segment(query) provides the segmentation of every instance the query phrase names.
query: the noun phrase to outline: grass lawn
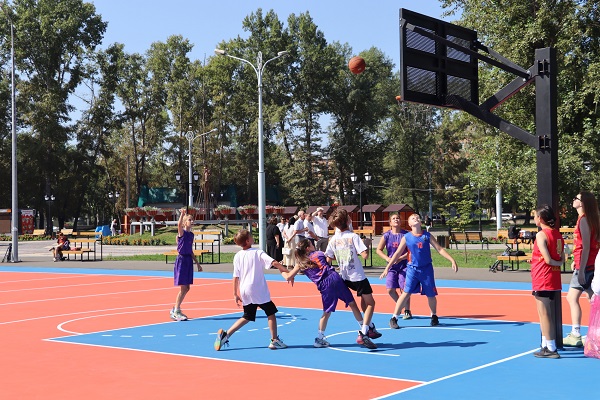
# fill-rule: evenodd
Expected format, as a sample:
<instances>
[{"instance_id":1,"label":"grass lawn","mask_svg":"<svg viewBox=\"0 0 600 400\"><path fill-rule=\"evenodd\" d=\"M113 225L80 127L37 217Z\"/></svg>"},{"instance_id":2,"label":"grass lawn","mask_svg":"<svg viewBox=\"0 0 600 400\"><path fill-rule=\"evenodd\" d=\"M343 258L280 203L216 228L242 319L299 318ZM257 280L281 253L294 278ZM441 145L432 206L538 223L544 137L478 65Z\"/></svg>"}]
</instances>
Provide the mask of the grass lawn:
<instances>
[{"instance_id":1,"label":"grass lawn","mask_svg":"<svg viewBox=\"0 0 600 400\"><path fill-rule=\"evenodd\" d=\"M489 268L494 262L501 251L497 250L476 250L472 249L467 251L467 259L465 262L465 257L464 250L455 250L447 249L448 253L455 259L460 268ZM153 254L151 255L141 255L110 257L103 257L107 260L114 261L164 261L164 254ZM432 248L432 256L434 267L450 267L450 262L441 256ZM376 253L373 249L373 266L385 267L385 262ZM235 253L221 253L221 263L232 263ZM205 259L206 261L210 260L210 254Z\"/></svg>"}]
</instances>

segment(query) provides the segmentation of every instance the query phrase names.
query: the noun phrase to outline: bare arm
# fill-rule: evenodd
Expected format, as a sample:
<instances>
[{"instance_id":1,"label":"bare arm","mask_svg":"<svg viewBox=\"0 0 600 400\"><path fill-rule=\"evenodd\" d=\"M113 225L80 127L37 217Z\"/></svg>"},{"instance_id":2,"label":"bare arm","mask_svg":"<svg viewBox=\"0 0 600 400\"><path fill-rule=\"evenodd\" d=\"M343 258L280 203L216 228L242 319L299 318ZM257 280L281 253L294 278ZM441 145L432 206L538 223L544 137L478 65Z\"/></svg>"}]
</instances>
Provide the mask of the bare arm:
<instances>
[{"instance_id":1,"label":"bare arm","mask_svg":"<svg viewBox=\"0 0 600 400\"><path fill-rule=\"evenodd\" d=\"M398 259L399 259L406 248L406 241L404 237L403 237L397 249L393 255L389 260L383 272L380 276L381 280L382 279L386 276L389 271L390 267L395 264Z\"/></svg>"},{"instance_id":2,"label":"bare arm","mask_svg":"<svg viewBox=\"0 0 600 400\"><path fill-rule=\"evenodd\" d=\"M271 265L276 267L282 274L282 275L293 287L294 281L293 275L290 279L286 275L289 273L287 268L285 267L279 262L275 260L272 261Z\"/></svg>"},{"instance_id":3,"label":"bare arm","mask_svg":"<svg viewBox=\"0 0 600 400\"><path fill-rule=\"evenodd\" d=\"M458 267L455 260L449 254L444 248L439 245L439 244L433 236L430 236L430 242L433 247L438 251L438 253L449 261L450 261L452 265L452 269L456 272L458 271Z\"/></svg>"},{"instance_id":4,"label":"bare arm","mask_svg":"<svg viewBox=\"0 0 600 400\"><path fill-rule=\"evenodd\" d=\"M543 258L546 264L559 267L562 266L564 256L564 252L561 252L561 260L556 260L552 259L548 248L547 237L543 231L539 231L536 235L536 242Z\"/></svg>"},{"instance_id":5,"label":"bare arm","mask_svg":"<svg viewBox=\"0 0 600 400\"><path fill-rule=\"evenodd\" d=\"M178 236L181 237L183 236L183 230L184 232L183 225L183 220L187 213L187 212L186 208L182 208L180 211L180 215L178 221L178 226L177 224L178 230Z\"/></svg>"},{"instance_id":6,"label":"bare arm","mask_svg":"<svg viewBox=\"0 0 600 400\"><path fill-rule=\"evenodd\" d=\"M579 227L581 235L581 239L582 247L580 258L580 263L579 267L580 271L585 271L585 268L588 261L590 249L591 239L591 233L589 225L587 221L587 217L583 217L580 221L580 225Z\"/></svg>"},{"instance_id":7,"label":"bare arm","mask_svg":"<svg viewBox=\"0 0 600 400\"><path fill-rule=\"evenodd\" d=\"M233 282L233 296L237 306L239 307L240 306L241 298L239 294L239 277L234 277Z\"/></svg>"}]
</instances>

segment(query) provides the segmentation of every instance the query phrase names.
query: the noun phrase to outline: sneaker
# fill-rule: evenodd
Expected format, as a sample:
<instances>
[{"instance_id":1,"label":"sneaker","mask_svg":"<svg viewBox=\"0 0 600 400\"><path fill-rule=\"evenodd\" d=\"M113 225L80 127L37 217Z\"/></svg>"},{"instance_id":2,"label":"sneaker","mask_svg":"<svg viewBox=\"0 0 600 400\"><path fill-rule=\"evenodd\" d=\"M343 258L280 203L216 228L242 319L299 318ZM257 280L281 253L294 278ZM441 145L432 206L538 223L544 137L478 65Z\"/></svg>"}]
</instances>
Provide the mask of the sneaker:
<instances>
[{"instance_id":1,"label":"sneaker","mask_svg":"<svg viewBox=\"0 0 600 400\"><path fill-rule=\"evenodd\" d=\"M369 338L374 339L380 338L382 335L381 333L377 331L374 324L373 323L373 328L369 327L367 334Z\"/></svg>"},{"instance_id":2,"label":"sneaker","mask_svg":"<svg viewBox=\"0 0 600 400\"><path fill-rule=\"evenodd\" d=\"M59 260L55 257L53 257L53 262L57 262Z\"/></svg>"},{"instance_id":3,"label":"sneaker","mask_svg":"<svg viewBox=\"0 0 600 400\"><path fill-rule=\"evenodd\" d=\"M268 347L270 349L276 350L279 349L283 349L287 348L287 347L279 337L274 338L276 339L271 339L270 343Z\"/></svg>"},{"instance_id":4,"label":"sneaker","mask_svg":"<svg viewBox=\"0 0 600 400\"><path fill-rule=\"evenodd\" d=\"M439 324L439 320L436 314L432 315L430 325L433 326L438 326Z\"/></svg>"},{"instance_id":5,"label":"sneaker","mask_svg":"<svg viewBox=\"0 0 600 400\"><path fill-rule=\"evenodd\" d=\"M405 310L403 317L403 320L408 320L412 319L412 315L410 310Z\"/></svg>"},{"instance_id":6,"label":"sneaker","mask_svg":"<svg viewBox=\"0 0 600 400\"><path fill-rule=\"evenodd\" d=\"M395 329L399 329L398 321L396 317L392 317L389 322L389 324L390 328Z\"/></svg>"},{"instance_id":7,"label":"sneaker","mask_svg":"<svg viewBox=\"0 0 600 400\"><path fill-rule=\"evenodd\" d=\"M356 343L363 346L368 348L369 349L375 349L378 347L371 340L368 335L364 335L361 331L358 331L358 336L356 340Z\"/></svg>"},{"instance_id":8,"label":"sneaker","mask_svg":"<svg viewBox=\"0 0 600 400\"><path fill-rule=\"evenodd\" d=\"M321 338L315 338L314 345L315 348L329 347L330 345L330 344L325 338L319 339Z\"/></svg>"},{"instance_id":9,"label":"sneaker","mask_svg":"<svg viewBox=\"0 0 600 400\"><path fill-rule=\"evenodd\" d=\"M564 346L575 347L583 347L583 343L582 338L581 336L577 336L575 335L571 332L564 338L563 339L563 344Z\"/></svg>"},{"instance_id":10,"label":"sneaker","mask_svg":"<svg viewBox=\"0 0 600 400\"><path fill-rule=\"evenodd\" d=\"M557 351L558 350L552 351L550 351L547 347L543 347L538 351L534 352L533 355L538 358L552 358L556 359L560 358L560 356Z\"/></svg>"},{"instance_id":11,"label":"sneaker","mask_svg":"<svg viewBox=\"0 0 600 400\"><path fill-rule=\"evenodd\" d=\"M214 349L218 351L224 346L229 346L229 341L227 336L227 332L222 329L219 329L217 333L217 337L214 343Z\"/></svg>"},{"instance_id":12,"label":"sneaker","mask_svg":"<svg viewBox=\"0 0 600 400\"><path fill-rule=\"evenodd\" d=\"M189 318L186 315L181 312L181 310L175 310L175 308L173 308L170 312L170 318L176 321L185 321Z\"/></svg>"}]
</instances>

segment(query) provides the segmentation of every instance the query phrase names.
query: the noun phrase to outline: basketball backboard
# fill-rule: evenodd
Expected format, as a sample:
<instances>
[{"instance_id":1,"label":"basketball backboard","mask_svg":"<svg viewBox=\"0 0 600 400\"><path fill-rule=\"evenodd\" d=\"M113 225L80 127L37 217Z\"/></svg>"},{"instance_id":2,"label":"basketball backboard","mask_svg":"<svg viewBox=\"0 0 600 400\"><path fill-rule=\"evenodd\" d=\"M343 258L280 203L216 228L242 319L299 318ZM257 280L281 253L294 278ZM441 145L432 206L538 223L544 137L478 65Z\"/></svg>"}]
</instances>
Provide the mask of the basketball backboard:
<instances>
[{"instance_id":1,"label":"basketball backboard","mask_svg":"<svg viewBox=\"0 0 600 400\"><path fill-rule=\"evenodd\" d=\"M401 90L402 100L444 107L457 108L448 100L448 96L456 95L478 105L478 62L477 58L452 46L452 44L476 52L477 33L472 30L430 17L405 9L400 9L400 65L402 77L402 86ZM436 35L443 40L435 40L427 36L427 33Z\"/></svg>"}]
</instances>

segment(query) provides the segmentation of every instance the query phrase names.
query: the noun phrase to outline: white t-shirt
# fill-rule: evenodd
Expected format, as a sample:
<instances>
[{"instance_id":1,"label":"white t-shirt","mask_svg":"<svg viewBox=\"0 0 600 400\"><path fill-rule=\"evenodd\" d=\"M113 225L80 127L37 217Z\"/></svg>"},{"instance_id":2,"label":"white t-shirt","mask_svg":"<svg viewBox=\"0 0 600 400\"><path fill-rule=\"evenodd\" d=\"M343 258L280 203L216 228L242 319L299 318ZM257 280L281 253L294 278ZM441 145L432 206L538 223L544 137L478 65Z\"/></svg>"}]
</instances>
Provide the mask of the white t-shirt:
<instances>
[{"instance_id":1,"label":"white t-shirt","mask_svg":"<svg viewBox=\"0 0 600 400\"><path fill-rule=\"evenodd\" d=\"M296 237L296 243L297 243L302 239L306 237L306 233L302 230L306 227L306 225L304 221L305 220L299 219L295 222L294 226L294 230L297 231L302 231L302 232L296 234L295 239Z\"/></svg>"},{"instance_id":2,"label":"white t-shirt","mask_svg":"<svg viewBox=\"0 0 600 400\"><path fill-rule=\"evenodd\" d=\"M233 262L234 265L233 277L238 277L240 294L243 305L254 304L263 304L271 301L270 292L264 274L264 269L270 269L273 259L260 249L254 248L239 251L234 257Z\"/></svg>"},{"instance_id":3,"label":"white t-shirt","mask_svg":"<svg viewBox=\"0 0 600 400\"><path fill-rule=\"evenodd\" d=\"M347 231L341 232L337 230L329 242L325 254L328 257L336 259L340 269L341 277L345 280L356 282L366 279L366 277L359 254L367 250L367 248L359 236L353 232Z\"/></svg>"},{"instance_id":4,"label":"white t-shirt","mask_svg":"<svg viewBox=\"0 0 600 400\"><path fill-rule=\"evenodd\" d=\"M328 222L326 218L317 216L313 216L313 225L315 234L320 238L328 238Z\"/></svg>"}]
</instances>

